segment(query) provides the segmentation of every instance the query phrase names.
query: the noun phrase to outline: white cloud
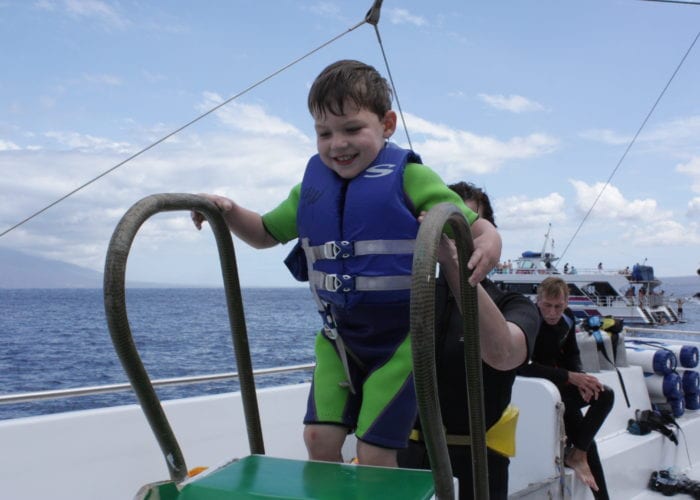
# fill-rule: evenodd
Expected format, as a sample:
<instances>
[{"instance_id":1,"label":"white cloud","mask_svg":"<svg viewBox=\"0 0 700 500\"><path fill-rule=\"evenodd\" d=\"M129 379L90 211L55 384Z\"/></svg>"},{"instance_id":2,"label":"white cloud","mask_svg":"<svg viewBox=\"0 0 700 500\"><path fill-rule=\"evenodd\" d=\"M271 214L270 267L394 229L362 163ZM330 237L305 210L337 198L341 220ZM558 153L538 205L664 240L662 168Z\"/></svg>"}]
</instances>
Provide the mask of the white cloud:
<instances>
[{"instance_id":1,"label":"white cloud","mask_svg":"<svg viewBox=\"0 0 700 500\"><path fill-rule=\"evenodd\" d=\"M291 136L308 143L310 139L294 126L266 112L264 108L260 106L240 103L233 101L216 111L216 115L222 123L230 127L249 133L255 133L264 136L273 136L278 135ZM208 111L223 101L222 97L214 93L206 92L204 96L204 102L198 107L201 112Z\"/></svg>"},{"instance_id":2,"label":"white cloud","mask_svg":"<svg viewBox=\"0 0 700 500\"><path fill-rule=\"evenodd\" d=\"M334 19L342 19L341 12L339 6L331 2L320 1L315 3L308 7L305 7L304 10L308 10L313 13L322 17Z\"/></svg>"},{"instance_id":3,"label":"white cloud","mask_svg":"<svg viewBox=\"0 0 700 500\"><path fill-rule=\"evenodd\" d=\"M531 100L519 95L515 95L487 94L481 93L477 95L483 102L496 109L517 113L537 111L541 111L545 109L543 105L535 101Z\"/></svg>"},{"instance_id":4,"label":"white cloud","mask_svg":"<svg viewBox=\"0 0 700 500\"><path fill-rule=\"evenodd\" d=\"M524 196L516 196L495 200L494 205L494 211L496 215L496 222L499 229L512 230L527 228L544 228L550 223L562 223L566 220L565 209L565 198L558 193L552 193L544 197L531 199Z\"/></svg>"},{"instance_id":5,"label":"white cloud","mask_svg":"<svg viewBox=\"0 0 700 500\"><path fill-rule=\"evenodd\" d=\"M643 246L661 246L692 245L700 243L700 225L695 222L688 224L682 224L674 220L674 215L672 211L660 208L658 202L652 198L627 200L620 190L612 185L608 185L600 197L591 213L591 217L604 220L606 228L610 229L610 234L615 234L620 245ZM576 192L576 207L581 214L586 214L605 185L601 182L591 185L579 180L569 180Z\"/></svg>"},{"instance_id":6,"label":"white cloud","mask_svg":"<svg viewBox=\"0 0 700 500\"><path fill-rule=\"evenodd\" d=\"M689 148L697 149L697 139L700 135L700 116L689 116L662 123L652 127L647 126L635 140L638 145L642 144L648 149L671 152L677 155L679 150ZM625 134L609 129L589 129L579 134L582 138L611 145L626 145L630 143L633 137L632 133Z\"/></svg>"},{"instance_id":7,"label":"white cloud","mask_svg":"<svg viewBox=\"0 0 700 500\"><path fill-rule=\"evenodd\" d=\"M610 129L591 129L582 132L579 134L582 138L611 145L616 145L627 144L631 141L631 136L622 135Z\"/></svg>"},{"instance_id":8,"label":"white cloud","mask_svg":"<svg viewBox=\"0 0 700 500\"><path fill-rule=\"evenodd\" d=\"M647 221L664 219L671 216L670 212L660 210L656 200L648 199L627 200L617 187L608 184L603 191L605 183L601 182L590 185L583 181L575 180L569 180L576 193L576 207L583 215L595 204L590 216L606 218L612 221L619 220L628 220Z\"/></svg>"},{"instance_id":9,"label":"white cloud","mask_svg":"<svg viewBox=\"0 0 700 500\"><path fill-rule=\"evenodd\" d=\"M17 146L14 142L2 140L0 138L0 151L19 150L20 148L21 147Z\"/></svg>"},{"instance_id":10,"label":"white cloud","mask_svg":"<svg viewBox=\"0 0 700 500\"><path fill-rule=\"evenodd\" d=\"M187 193L214 192L228 196L250 209L265 213L287 197L290 189L299 182L308 159L315 151L314 142L293 126L257 106L232 103L215 114L222 126L214 132L202 133L183 132L94 182L7 235L4 241L20 250L30 248L36 253L100 270L111 233L127 209L143 197L156 193ZM6 149L0 155L0 193L13 193L11 204L0 203L0 229L5 229L52 203L121 162L134 150L132 145L104 138L73 132L50 131L43 134L54 142L37 151ZM187 214L175 213L167 216L158 214L147 223L138 238L143 252L167 251L168 247L203 241L193 228Z\"/></svg>"},{"instance_id":11,"label":"white cloud","mask_svg":"<svg viewBox=\"0 0 700 500\"><path fill-rule=\"evenodd\" d=\"M647 224L636 224L630 227L622 235L625 240L631 241L636 245L647 247L671 247L679 245L696 245L700 244L700 228L697 223L687 225L681 224L671 220L662 220L660 221L653 221Z\"/></svg>"},{"instance_id":12,"label":"white cloud","mask_svg":"<svg viewBox=\"0 0 700 500\"><path fill-rule=\"evenodd\" d=\"M389 18L390 22L393 24L411 24L417 26L423 26L427 25L427 20L420 16L412 14L408 10L399 8L394 8L392 9L387 9L385 13Z\"/></svg>"},{"instance_id":13,"label":"white cloud","mask_svg":"<svg viewBox=\"0 0 700 500\"><path fill-rule=\"evenodd\" d=\"M109 3L98 0L40 0L34 4L35 7L42 10L54 12L62 12L74 18L89 19L93 19L101 22L110 27L121 28L125 27L129 24L128 20L115 10Z\"/></svg>"},{"instance_id":14,"label":"white cloud","mask_svg":"<svg viewBox=\"0 0 700 500\"><path fill-rule=\"evenodd\" d=\"M697 197L690 200L688 204L687 216L692 219L696 219L700 218L700 197Z\"/></svg>"},{"instance_id":15,"label":"white cloud","mask_svg":"<svg viewBox=\"0 0 700 500\"><path fill-rule=\"evenodd\" d=\"M61 146L71 149L88 150L111 150L118 153L127 153L133 150L133 146L124 142L115 142L108 139L85 134L81 134L77 132L50 131L43 134L46 137L55 141Z\"/></svg>"},{"instance_id":16,"label":"white cloud","mask_svg":"<svg viewBox=\"0 0 700 500\"><path fill-rule=\"evenodd\" d=\"M642 134L641 139L647 142L670 143L676 144L681 141L688 140L695 142L700 135L700 116L696 115L680 118L662 123L654 127Z\"/></svg>"},{"instance_id":17,"label":"white cloud","mask_svg":"<svg viewBox=\"0 0 700 500\"><path fill-rule=\"evenodd\" d=\"M480 174L496 172L507 160L530 158L549 153L556 148L558 141L553 137L546 134L535 133L522 137L515 137L505 140L501 140L491 137L478 135L468 131L455 129L446 125L433 123L411 114L406 114L406 119L411 135L415 137L414 146L427 164L432 166L447 178L462 178L466 172Z\"/></svg>"},{"instance_id":18,"label":"white cloud","mask_svg":"<svg viewBox=\"0 0 700 500\"><path fill-rule=\"evenodd\" d=\"M83 76L84 80L90 83L112 86L118 86L122 84L122 80L118 77L113 75L105 74L85 74Z\"/></svg>"},{"instance_id":19,"label":"white cloud","mask_svg":"<svg viewBox=\"0 0 700 500\"><path fill-rule=\"evenodd\" d=\"M696 156L686 163L677 165L675 169L678 172L686 174L691 178L691 189L695 192L700 193L700 156Z\"/></svg>"}]
</instances>

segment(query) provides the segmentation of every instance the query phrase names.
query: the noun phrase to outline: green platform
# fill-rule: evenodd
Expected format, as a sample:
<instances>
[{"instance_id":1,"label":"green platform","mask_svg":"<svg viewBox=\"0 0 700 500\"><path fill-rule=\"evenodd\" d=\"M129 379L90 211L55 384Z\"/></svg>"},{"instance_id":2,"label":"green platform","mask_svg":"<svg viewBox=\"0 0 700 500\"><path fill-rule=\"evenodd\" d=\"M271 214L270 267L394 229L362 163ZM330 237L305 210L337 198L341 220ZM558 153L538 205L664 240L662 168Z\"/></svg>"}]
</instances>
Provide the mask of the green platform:
<instances>
[{"instance_id":1,"label":"green platform","mask_svg":"<svg viewBox=\"0 0 700 500\"><path fill-rule=\"evenodd\" d=\"M334 463L284 459L260 455L252 455L229 464L186 485L177 496L177 500L296 499L340 500L395 499L408 500L429 499L435 494L431 471L373 467Z\"/></svg>"}]
</instances>

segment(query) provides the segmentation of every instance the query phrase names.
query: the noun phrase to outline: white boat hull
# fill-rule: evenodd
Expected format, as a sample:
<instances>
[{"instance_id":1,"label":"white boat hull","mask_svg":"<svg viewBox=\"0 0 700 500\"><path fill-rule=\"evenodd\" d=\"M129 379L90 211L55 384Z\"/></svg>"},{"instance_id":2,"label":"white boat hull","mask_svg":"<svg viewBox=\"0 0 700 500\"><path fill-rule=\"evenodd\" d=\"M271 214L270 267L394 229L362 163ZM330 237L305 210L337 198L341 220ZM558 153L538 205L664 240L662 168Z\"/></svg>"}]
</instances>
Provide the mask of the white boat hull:
<instances>
[{"instance_id":1,"label":"white boat hull","mask_svg":"<svg viewBox=\"0 0 700 500\"><path fill-rule=\"evenodd\" d=\"M102 499L106 500L132 498L143 484L169 479L161 452L139 407L132 405L118 407L0 421L0 441L4 444L0 458L0 482L3 498ZM700 449L700 412L687 411L679 420L684 430L679 447L657 432L637 437L626 432L627 420L634 416L634 410L650 408L650 402L640 366L621 368L631 402L630 409L626 406L617 375L612 369L596 374L616 391L616 404L597 437L611 498L661 498L660 494L645 490L651 471L675 466L694 475L692 468L700 457L695 450ZM561 483L561 428L558 410L559 396L555 387L546 380L517 378L514 388L514 402L521 410L517 436L517 455L511 462L509 488L512 498L592 498L589 490L575 478L569 469L563 469L564 479ZM239 392L164 402L164 406L189 468L217 465L250 454ZM308 383L289 386L261 389L258 393L266 455L305 460L306 453L302 438L302 420L305 409ZM349 438L344 449L346 460L354 456L354 440Z\"/></svg>"}]
</instances>

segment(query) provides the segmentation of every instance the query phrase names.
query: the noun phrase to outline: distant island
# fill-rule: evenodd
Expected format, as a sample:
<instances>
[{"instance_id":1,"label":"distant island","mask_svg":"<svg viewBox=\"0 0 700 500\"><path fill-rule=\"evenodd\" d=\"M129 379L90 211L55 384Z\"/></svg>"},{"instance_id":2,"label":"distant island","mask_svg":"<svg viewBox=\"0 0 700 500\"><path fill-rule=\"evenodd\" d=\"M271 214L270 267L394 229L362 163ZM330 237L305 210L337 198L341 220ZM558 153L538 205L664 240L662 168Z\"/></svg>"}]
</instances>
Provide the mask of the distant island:
<instances>
[{"instance_id":1,"label":"distant island","mask_svg":"<svg viewBox=\"0 0 700 500\"><path fill-rule=\"evenodd\" d=\"M6 248L0 247L0 288L12 289L29 288L103 288L103 273L87 268L64 262L31 255ZM169 285L140 282L129 282L129 286L145 288L166 287L172 288L176 285Z\"/></svg>"}]
</instances>

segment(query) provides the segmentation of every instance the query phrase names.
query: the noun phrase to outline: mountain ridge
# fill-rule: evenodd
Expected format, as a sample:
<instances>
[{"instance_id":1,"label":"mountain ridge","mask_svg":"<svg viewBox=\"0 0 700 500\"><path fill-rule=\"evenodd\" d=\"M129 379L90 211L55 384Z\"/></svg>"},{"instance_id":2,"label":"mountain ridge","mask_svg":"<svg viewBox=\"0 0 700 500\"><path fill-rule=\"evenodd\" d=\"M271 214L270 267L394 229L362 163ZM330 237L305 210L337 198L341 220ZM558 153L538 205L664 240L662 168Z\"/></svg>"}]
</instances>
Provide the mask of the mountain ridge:
<instances>
[{"instance_id":1,"label":"mountain ridge","mask_svg":"<svg viewBox=\"0 0 700 500\"><path fill-rule=\"evenodd\" d=\"M103 273L81 266L52 259L32 255L7 248L0 247L0 288L7 289L48 288L103 288ZM129 287L146 288L176 288L182 285L129 281Z\"/></svg>"}]
</instances>

